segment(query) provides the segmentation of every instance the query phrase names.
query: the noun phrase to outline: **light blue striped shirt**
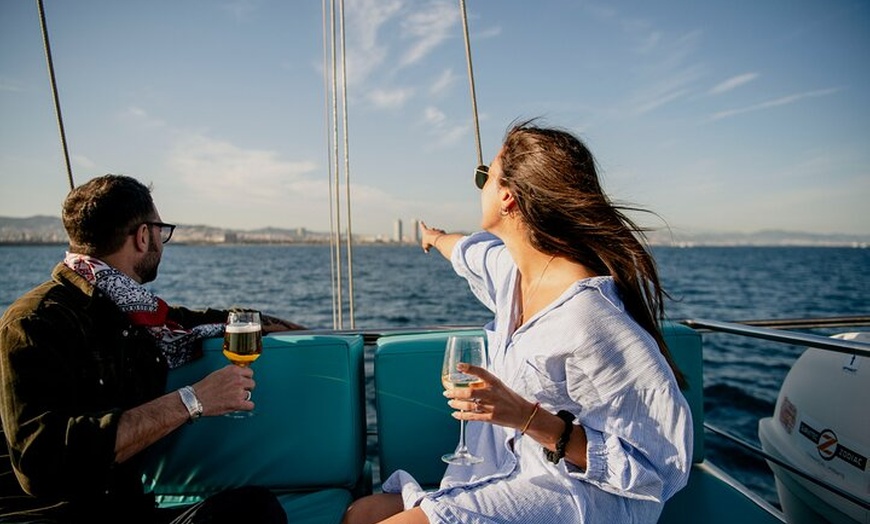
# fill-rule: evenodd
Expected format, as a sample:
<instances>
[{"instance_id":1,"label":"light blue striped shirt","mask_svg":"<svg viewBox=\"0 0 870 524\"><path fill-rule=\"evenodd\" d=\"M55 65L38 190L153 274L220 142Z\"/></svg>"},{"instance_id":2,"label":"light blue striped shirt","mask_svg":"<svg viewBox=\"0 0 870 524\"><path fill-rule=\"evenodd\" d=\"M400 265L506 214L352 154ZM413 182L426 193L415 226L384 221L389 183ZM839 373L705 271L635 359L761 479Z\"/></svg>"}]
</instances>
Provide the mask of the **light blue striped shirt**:
<instances>
[{"instance_id":1,"label":"light blue striped shirt","mask_svg":"<svg viewBox=\"0 0 870 524\"><path fill-rule=\"evenodd\" d=\"M572 523L656 523L664 502L687 483L692 451L691 412L654 340L626 314L612 277L596 277L577 281L553 302L514 331L517 317L516 290L518 271L503 243L489 233L478 233L459 241L451 257L455 271L467 280L475 296L496 315L487 326L490 370L517 393L553 413L563 409L573 413L586 432L588 443L586 471L562 461L556 466L545 459L538 442L512 428L474 422L467 424L467 443L471 452L486 459L476 466L449 466L438 491L425 493L407 472L398 471L383 483L384 492L401 492L407 508L420 505L432 523Z\"/></svg>"}]
</instances>

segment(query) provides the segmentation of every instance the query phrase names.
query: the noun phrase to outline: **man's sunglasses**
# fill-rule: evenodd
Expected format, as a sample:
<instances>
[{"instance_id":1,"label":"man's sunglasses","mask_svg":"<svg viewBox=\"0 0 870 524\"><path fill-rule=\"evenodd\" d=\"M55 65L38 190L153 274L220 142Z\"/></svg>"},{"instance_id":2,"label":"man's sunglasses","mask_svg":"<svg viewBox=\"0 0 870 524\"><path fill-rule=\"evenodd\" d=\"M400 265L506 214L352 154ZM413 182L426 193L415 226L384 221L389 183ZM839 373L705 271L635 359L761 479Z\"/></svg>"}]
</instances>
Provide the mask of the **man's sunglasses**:
<instances>
[{"instance_id":1,"label":"man's sunglasses","mask_svg":"<svg viewBox=\"0 0 870 524\"><path fill-rule=\"evenodd\" d=\"M488 174L489 166L485 165L479 165L475 170L474 178L476 187L482 190L488 178Z\"/></svg>"}]
</instances>

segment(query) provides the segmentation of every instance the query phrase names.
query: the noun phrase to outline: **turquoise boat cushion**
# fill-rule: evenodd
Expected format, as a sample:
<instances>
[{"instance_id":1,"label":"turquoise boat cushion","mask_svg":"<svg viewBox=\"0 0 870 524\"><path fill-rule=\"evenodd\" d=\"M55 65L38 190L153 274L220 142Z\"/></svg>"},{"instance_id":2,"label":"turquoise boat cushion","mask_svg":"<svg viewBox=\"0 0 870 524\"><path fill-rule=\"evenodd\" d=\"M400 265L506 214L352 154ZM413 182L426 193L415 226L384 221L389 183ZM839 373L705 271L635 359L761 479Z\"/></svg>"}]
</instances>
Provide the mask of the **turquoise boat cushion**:
<instances>
[{"instance_id":1,"label":"turquoise boat cushion","mask_svg":"<svg viewBox=\"0 0 870 524\"><path fill-rule=\"evenodd\" d=\"M294 524L336 524L340 523L348 507L354 499L352 492L343 488L327 488L309 492L276 493L278 500L288 517L289 521ZM202 501L205 496L173 496L165 495L160 497L161 507L169 507L193 504Z\"/></svg>"},{"instance_id":2,"label":"turquoise boat cushion","mask_svg":"<svg viewBox=\"0 0 870 524\"><path fill-rule=\"evenodd\" d=\"M439 457L455 449L459 435L459 424L450 416L451 410L446 403L440 382L440 371L447 336L457 333L482 333L482 329L384 336L378 340L374 361L375 393L378 423L379 459L379 477L381 481L398 469L407 470L424 487L438 486L446 466ZM694 435L693 462L702 462L704 457L702 357L701 338L697 332L683 325L669 322L664 327L663 332L675 362L687 378L689 386L684 392L692 411Z\"/></svg>"},{"instance_id":3,"label":"turquoise boat cushion","mask_svg":"<svg viewBox=\"0 0 870 524\"><path fill-rule=\"evenodd\" d=\"M459 437L459 423L450 416L450 409L443 394L440 374L447 337L453 334L484 334L482 329L416 334L383 336L378 341L374 359L375 397L378 420L379 474L381 481L398 469L403 469L412 474L422 486L437 486L447 466L440 459L441 455L455 450Z\"/></svg>"},{"instance_id":4,"label":"turquoise boat cushion","mask_svg":"<svg viewBox=\"0 0 870 524\"><path fill-rule=\"evenodd\" d=\"M674 362L683 374L687 382L687 387L682 391L692 412L694 437L693 444L693 463L701 463L705 457L704 434L704 407L702 341L701 334L685 325L667 321L663 326L663 334Z\"/></svg>"},{"instance_id":5,"label":"turquoise boat cushion","mask_svg":"<svg viewBox=\"0 0 870 524\"><path fill-rule=\"evenodd\" d=\"M253 365L257 386L253 392L256 414L250 418L206 417L181 428L150 448L144 479L145 486L167 504L201 497L228 488L246 485L261 485L279 492L308 492L285 497L285 507L306 507L306 500L327 506L338 505L336 512L342 513L352 497L350 491L364 481L366 428L364 399L363 340L361 336L272 335L264 337L264 353ZM170 372L167 390L172 391L197 381L210 372L228 364L221 351L222 339L205 340L203 358ZM317 522L340 522L340 514L337 519Z\"/></svg>"}]
</instances>

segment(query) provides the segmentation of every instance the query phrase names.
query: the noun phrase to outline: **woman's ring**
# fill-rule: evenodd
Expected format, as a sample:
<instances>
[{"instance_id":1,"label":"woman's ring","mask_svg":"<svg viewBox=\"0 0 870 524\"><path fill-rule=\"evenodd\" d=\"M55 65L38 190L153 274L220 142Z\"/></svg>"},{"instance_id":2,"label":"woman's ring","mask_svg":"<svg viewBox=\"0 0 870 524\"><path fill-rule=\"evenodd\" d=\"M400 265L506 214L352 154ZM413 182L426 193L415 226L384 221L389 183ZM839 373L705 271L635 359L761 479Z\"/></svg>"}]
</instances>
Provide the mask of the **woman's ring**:
<instances>
[{"instance_id":1,"label":"woman's ring","mask_svg":"<svg viewBox=\"0 0 870 524\"><path fill-rule=\"evenodd\" d=\"M252 397L252 394L250 390L245 390L246 394L245 401L250 401Z\"/></svg>"}]
</instances>

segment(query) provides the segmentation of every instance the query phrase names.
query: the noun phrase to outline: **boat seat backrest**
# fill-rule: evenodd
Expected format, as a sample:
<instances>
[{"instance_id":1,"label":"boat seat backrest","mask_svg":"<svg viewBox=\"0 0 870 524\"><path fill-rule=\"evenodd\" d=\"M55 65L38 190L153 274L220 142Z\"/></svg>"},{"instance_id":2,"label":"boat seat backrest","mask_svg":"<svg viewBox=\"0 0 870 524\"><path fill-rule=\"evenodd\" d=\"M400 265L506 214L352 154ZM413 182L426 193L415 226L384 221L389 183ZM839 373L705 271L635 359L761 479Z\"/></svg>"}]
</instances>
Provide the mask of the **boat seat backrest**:
<instances>
[{"instance_id":1,"label":"boat seat backrest","mask_svg":"<svg viewBox=\"0 0 870 524\"><path fill-rule=\"evenodd\" d=\"M365 464L366 427L364 398L363 341L361 336L272 335L264 337L263 355L253 366L257 386L253 393L256 413L250 418L206 417L184 426L154 446L149 454L145 475L146 487L163 500L195 499L224 489L246 485L261 485L279 492L309 492L332 488L351 490L362 480ZM209 373L229 363L221 353L221 339L207 339L204 345L204 357L170 372L167 391L197 382Z\"/></svg>"},{"instance_id":2,"label":"boat seat backrest","mask_svg":"<svg viewBox=\"0 0 870 524\"><path fill-rule=\"evenodd\" d=\"M451 409L447 406L440 375L447 338L453 334L484 334L482 329L385 336L378 340L374 360L375 396L378 424L379 476L381 481L398 469L408 470L423 487L437 486L447 466L440 459L441 455L454 450L458 441L459 426L456 420L450 417Z\"/></svg>"},{"instance_id":3,"label":"boat seat backrest","mask_svg":"<svg viewBox=\"0 0 870 524\"><path fill-rule=\"evenodd\" d=\"M693 463L703 462L705 456L704 437L704 408L702 338L700 333L682 324L667 322L663 327L663 334L674 362L683 374L688 386L682 391L690 407L693 419Z\"/></svg>"},{"instance_id":4,"label":"boat seat backrest","mask_svg":"<svg viewBox=\"0 0 870 524\"><path fill-rule=\"evenodd\" d=\"M446 403L440 382L440 370L447 336L457 333L482 333L482 329L458 331L384 336L378 340L374 361L375 395L378 424L379 458L379 474L381 481L398 469L407 470L425 487L438 486L446 466L440 461L440 455L452 451L458 442L458 423L450 417L451 410ZM704 456L703 433L703 407L701 337L697 332L683 325L668 322L664 328L664 334L675 362L685 375L689 385L684 392L692 410L695 436L693 462L701 462Z\"/></svg>"}]
</instances>

